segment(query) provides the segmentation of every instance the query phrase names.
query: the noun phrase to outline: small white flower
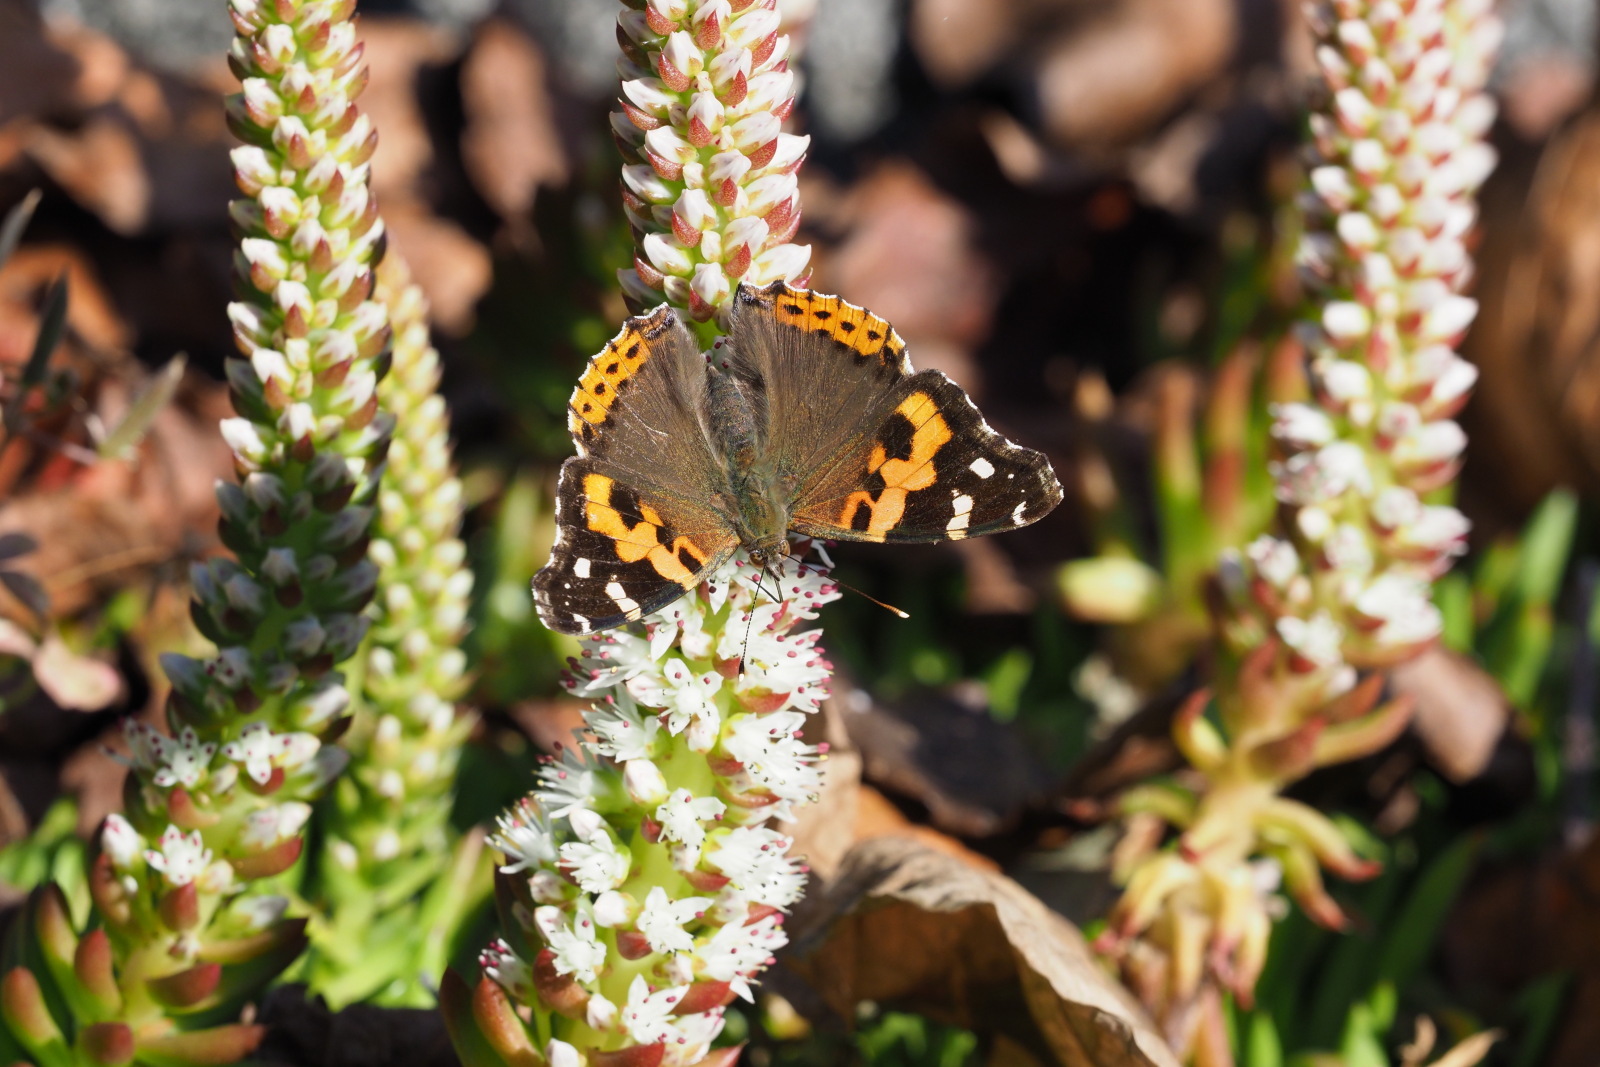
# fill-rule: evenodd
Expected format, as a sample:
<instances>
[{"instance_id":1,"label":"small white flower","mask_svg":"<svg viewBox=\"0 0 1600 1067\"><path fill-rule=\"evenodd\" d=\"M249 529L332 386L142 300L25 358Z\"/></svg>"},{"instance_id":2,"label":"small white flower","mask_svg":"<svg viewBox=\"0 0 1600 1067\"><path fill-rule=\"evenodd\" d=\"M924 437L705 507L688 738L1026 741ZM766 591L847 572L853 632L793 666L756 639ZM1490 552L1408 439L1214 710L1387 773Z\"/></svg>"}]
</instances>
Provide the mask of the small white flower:
<instances>
[{"instance_id":1,"label":"small white flower","mask_svg":"<svg viewBox=\"0 0 1600 1067\"><path fill-rule=\"evenodd\" d=\"M697 862L706 834L704 823L719 819L726 810L724 803L713 797L697 797L685 788L678 788L655 810L655 818L661 825L663 839L681 844L688 854L684 862L690 867Z\"/></svg>"},{"instance_id":2,"label":"small white flower","mask_svg":"<svg viewBox=\"0 0 1600 1067\"><path fill-rule=\"evenodd\" d=\"M1327 612L1319 611L1309 619L1287 616L1278 619L1275 627L1279 636L1288 647L1315 666L1321 668L1331 667L1341 662L1341 650L1343 631Z\"/></svg>"},{"instance_id":3,"label":"small white flower","mask_svg":"<svg viewBox=\"0 0 1600 1067\"><path fill-rule=\"evenodd\" d=\"M630 1039L640 1045L653 1045L667 1040L676 1033L670 1020L677 1004L687 990L687 986L671 987L651 992L643 976L635 976L629 988L628 1001L621 1011L622 1025Z\"/></svg>"},{"instance_id":4,"label":"small white flower","mask_svg":"<svg viewBox=\"0 0 1600 1067\"><path fill-rule=\"evenodd\" d=\"M672 900L661 886L654 886L647 896L636 922L637 929L643 935L653 951L660 953L687 952L694 948L694 936L683 929L684 925L697 919L714 903L707 897L690 897L679 900Z\"/></svg>"},{"instance_id":5,"label":"small white flower","mask_svg":"<svg viewBox=\"0 0 1600 1067\"><path fill-rule=\"evenodd\" d=\"M597 737L592 750L621 763L646 759L654 756L661 723L658 717L641 715L637 704L625 690L616 692L614 701L595 705L584 715L585 722Z\"/></svg>"},{"instance_id":6,"label":"small white flower","mask_svg":"<svg viewBox=\"0 0 1600 1067\"><path fill-rule=\"evenodd\" d=\"M754 902L776 907L786 907L798 900L803 890L805 877L788 853L790 839L767 827L741 827L713 832L708 839L706 859L729 878L733 885Z\"/></svg>"},{"instance_id":7,"label":"small white flower","mask_svg":"<svg viewBox=\"0 0 1600 1067\"><path fill-rule=\"evenodd\" d=\"M524 798L496 817L497 830L488 839L489 844L505 853L508 862L499 868L503 873L512 874L554 864L557 856L555 837L550 820L537 803L529 798Z\"/></svg>"},{"instance_id":8,"label":"small white flower","mask_svg":"<svg viewBox=\"0 0 1600 1067\"><path fill-rule=\"evenodd\" d=\"M266 784L271 779L274 757L282 751L282 745L266 724L253 723L243 729L238 740L222 745L222 752L225 757L242 765L251 778L259 784Z\"/></svg>"},{"instance_id":9,"label":"small white flower","mask_svg":"<svg viewBox=\"0 0 1600 1067\"><path fill-rule=\"evenodd\" d=\"M607 952L606 946L596 940L596 923L587 905L580 902L570 924L564 912L557 907L545 906L535 909L535 924L554 955L553 963L558 973L575 976L580 982L593 983L596 979L596 971L604 965Z\"/></svg>"},{"instance_id":10,"label":"small white flower","mask_svg":"<svg viewBox=\"0 0 1600 1067\"><path fill-rule=\"evenodd\" d=\"M489 943L479 954L478 961L485 974L518 1000L526 1000L534 995L531 969L504 940L497 938Z\"/></svg>"},{"instance_id":11,"label":"small white flower","mask_svg":"<svg viewBox=\"0 0 1600 1067\"><path fill-rule=\"evenodd\" d=\"M697 949L696 956L703 964L703 974L712 980L729 982L734 992L744 1000L754 1002L749 980L769 963L777 951L787 943L787 937L775 916L768 916L755 923L749 924L734 922L723 925L710 940Z\"/></svg>"},{"instance_id":12,"label":"small white flower","mask_svg":"<svg viewBox=\"0 0 1600 1067\"><path fill-rule=\"evenodd\" d=\"M719 714L713 699L722 684L722 677L712 670L697 675L681 658L672 658L662 664L658 676L639 675L629 681L628 690L640 703L650 707L663 709L667 730L674 735L681 734L693 721L702 720L714 723L719 721Z\"/></svg>"},{"instance_id":13,"label":"small white flower","mask_svg":"<svg viewBox=\"0 0 1600 1067\"><path fill-rule=\"evenodd\" d=\"M625 850L620 850L602 820L598 828L586 833L574 823L574 830L580 834L581 840L564 843L559 848L560 861L580 888L589 893L601 893L617 887L627 878L631 858ZM574 816L593 813L575 812Z\"/></svg>"},{"instance_id":14,"label":"small white flower","mask_svg":"<svg viewBox=\"0 0 1600 1067\"><path fill-rule=\"evenodd\" d=\"M209 866L214 853L206 847L199 831L195 830L186 835L170 824L161 837L157 848L147 850L144 855L149 866L163 874L167 883L174 887L180 887L196 880Z\"/></svg>"},{"instance_id":15,"label":"small white flower","mask_svg":"<svg viewBox=\"0 0 1600 1067\"><path fill-rule=\"evenodd\" d=\"M120 871L128 871L145 848L145 840L122 815L114 813L107 816L102 828L101 839L102 850L110 857L113 866Z\"/></svg>"},{"instance_id":16,"label":"small white flower","mask_svg":"<svg viewBox=\"0 0 1600 1067\"><path fill-rule=\"evenodd\" d=\"M552 819L569 818L573 813L590 808L595 796L601 791L599 767L585 759L584 755L572 746L567 746L562 751L560 760L541 769L535 795Z\"/></svg>"},{"instance_id":17,"label":"small white flower","mask_svg":"<svg viewBox=\"0 0 1600 1067\"><path fill-rule=\"evenodd\" d=\"M1264 534L1250 544L1246 551L1258 574L1271 585L1280 589L1286 588L1291 580L1300 572L1300 559L1292 544Z\"/></svg>"},{"instance_id":18,"label":"small white flower","mask_svg":"<svg viewBox=\"0 0 1600 1067\"><path fill-rule=\"evenodd\" d=\"M765 715L740 717L733 722L723 742L723 747L731 757L743 765L750 776L779 796L790 800L803 800L814 794L820 786L820 775L815 767L816 749L800 740L797 734L805 725L806 716L798 712L781 711Z\"/></svg>"}]
</instances>

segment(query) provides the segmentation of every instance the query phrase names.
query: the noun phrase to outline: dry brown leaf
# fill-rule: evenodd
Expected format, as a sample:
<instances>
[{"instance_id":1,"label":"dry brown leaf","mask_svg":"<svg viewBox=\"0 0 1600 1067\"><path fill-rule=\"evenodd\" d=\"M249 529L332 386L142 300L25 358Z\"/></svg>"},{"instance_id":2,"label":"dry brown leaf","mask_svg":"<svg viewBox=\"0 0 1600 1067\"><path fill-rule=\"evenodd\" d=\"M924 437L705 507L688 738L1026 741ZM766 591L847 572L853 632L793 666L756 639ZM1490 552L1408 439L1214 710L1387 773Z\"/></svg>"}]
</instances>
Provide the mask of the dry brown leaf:
<instances>
[{"instance_id":1,"label":"dry brown leaf","mask_svg":"<svg viewBox=\"0 0 1600 1067\"><path fill-rule=\"evenodd\" d=\"M108 116L94 119L70 134L49 127L36 126L25 140L25 150L56 183L118 233L130 236L142 230L148 214L152 191L136 136L120 119Z\"/></svg>"},{"instance_id":2,"label":"dry brown leaf","mask_svg":"<svg viewBox=\"0 0 1600 1067\"><path fill-rule=\"evenodd\" d=\"M1036 89L1045 130L1063 145L1116 145L1135 141L1176 108L1186 96L1221 71L1230 59L1237 38L1233 0L1127 0L1106 7L1102 16L1069 32L1039 63Z\"/></svg>"},{"instance_id":3,"label":"dry brown leaf","mask_svg":"<svg viewBox=\"0 0 1600 1067\"><path fill-rule=\"evenodd\" d=\"M70 91L80 68L72 58L51 45L35 5L24 0L0 0L0 125L22 117L36 115L54 105Z\"/></svg>"},{"instance_id":4,"label":"dry brown leaf","mask_svg":"<svg viewBox=\"0 0 1600 1067\"><path fill-rule=\"evenodd\" d=\"M906 1007L961 1026L1006 1034L1032 1051L1049 1053L1062 1067L1178 1067L1176 1059L1128 993L1101 969L1078 930L1012 881L903 838L889 837L862 843L851 852L833 882L817 895L790 927L796 950L787 963L842 1017L853 1020L857 1003L867 1000ZM1025 1017L1005 1007L1019 1003L1026 1005Z\"/></svg>"},{"instance_id":5,"label":"dry brown leaf","mask_svg":"<svg viewBox=\"0 0 1600 1067\"><path fill-rule=\"evenodd\" d=\"M1398 693L1412 695L1417 702L1411 727L1425 747L1431 762L1451 781L1461 784L1477 777L1485 770L1511 718L1510 703L1493 678L1468 658L1436 646L1390 671L1392 685Z\"/></svg>"},{"instance_id":6,"label":"dry brown leaf","mask_svg":"<svg viewBox=\"0 0 1600 1067\"><path fill-rule=\"evenodd\" d=\"M110 664L94 656L74 653L56 634L46 636L33 661L34 676L41 689L60 708L73 711L92 712L106 708L124 695L126 688L122 675Z\"/></svg>"},{"instance_id":7,"label":"dry brown leaf","mask_svg":"<svg viewBox=\"0 0 1600 1067\"><path fill-rule=\"evenodd\" d=\"M418 96L418 81L423 68L445 64L455 58L459 49L450 33L418 19L387 17L362 19L359 34L365 46L365 60L370 78L360 103L381 135L372 163L372 186L383 208L386 223L394 200L413 200L425 173L434 162L435 153ZM409 261L419 266L417 258L410 255Z\"/></svg>"},{"instance_id":8,"label":"dry brown leaf","mask_svg":"<svg viewBox=\"0 0 1600 1067\"><path fill-rule=\"evenodd\" d=\"M459 337L470 330L478 301L488 289L493 279L493 264L489 251L453 222L408 207L392 211L385 205L385 223L393 243L412 266L413 276L426 295L431 308L431 323L439 331Z\"/></svg>"},{"instance_id":9,"label":"dry brown leaf","mask_svg":"<svg viewBox=\"0 0 1600 1067\"><path fill-rule=\"evenodd\" d=\"M1000 869L996 862L964 846L956 839L924 825L913 823L880 792L870 786L862 785L857 796L854 835L857 842L889 837L907 838L973 867L998 873Z\"/></svg>"},{"instance_id":10,"label":"dry brown leaf","mask_svg":"<svg viewBox=\"0 0 1600 1067\"><path fill-rule=\"evenodd\" d=\"M1473 442L1468 485L1516 511L1528 511L1557 484L1600 486L1600 327L1600 108L1593 107L1545 145L1535 161L1513 151L1485 188L1482 199L1483 235L1476 292L1481 312L1463 347L1463 356L1479 368L1481 379L1464 421Z\"/></svg>"},{"instance_id":11,"label":"dry brown leaf","mask_svg":"<svg viewBox=\"0 0 1600 1067\"><path fill-rule=\"evenodd\" d=\"M464 164L478 192L503 220L525 220L531 211L539 186L564 184L569 176L566 158L554 121L554 103L547 88L545 59L533 40L512 22L497 17L480 26L460 71L462 103L466 121L461 146Z\"/></svg>"},{"instance_id":12,"label":"dry brown leaf","mask_svg":"<svg viewBox=\"0 0 1600 1067\"><path fill-rule=\"evenodd\" d=\"M970 838L993 836L1015 825L1026 810L1040 800L1048 783L1044 770L1035 762L1031 748L1018 731L994 721L985 710L941 694L924 694L892 705L854 699L839 714L853 745L864 758L864 777L895 794L909 798L928 809L931 822L942 830Z\"/></svg>"}]
</instances>

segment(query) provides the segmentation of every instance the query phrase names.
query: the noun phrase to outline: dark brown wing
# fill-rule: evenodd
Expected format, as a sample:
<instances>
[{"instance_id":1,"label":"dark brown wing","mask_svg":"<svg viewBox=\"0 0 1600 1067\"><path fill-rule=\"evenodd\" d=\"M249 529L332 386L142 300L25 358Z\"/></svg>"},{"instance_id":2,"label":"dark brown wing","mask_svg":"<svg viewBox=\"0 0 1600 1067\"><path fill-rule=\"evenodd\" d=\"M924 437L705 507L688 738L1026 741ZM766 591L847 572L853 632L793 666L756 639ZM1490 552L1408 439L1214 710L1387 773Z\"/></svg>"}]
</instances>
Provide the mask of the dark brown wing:
<instances>
[{"instance_id":1,"label":"dark brown wing","mask_svg":"<svg viewBox=\"0 0 1600 1067\"><path fill-rule=\"evenodd\" d=\"M646 315L628 319L619 333L588 365L569 402L568 423L579 455L563 466L557 493L557 537L550 560L534 579L534 596L542 621L556 631L581 635L616 626L666 606L695 586L705 572L727 560L738 543L728 516L717 506L726 486L700 421L707 372L697 342L670 307L663 306Z\"/></svg>"},{"instance_id":2,"label":"dark brown wing","mask_svg":"<svg viewBox=\"0 0 1600 1067\"><path fill-rule=\"evenodd\" d=\"M807 487L791 513L791 528L814 537L882 542L931 542L1000 532L1028 525L1049 513L1062 500L1062 490L1045 455L1014 444L991 429L963 390L938 371L926 371L904 379L872 409L871 431L849 444L844 462Z\"/></svg>"},{"instance_id":3,"label":"dark brown wing","mask_svg":"<svg viewBox=\"0 0 1600 1067\"><path fill-rule=\"evenodd\" d=\"M757 420L765 426L765 442L780 479L796 489L826 478L834 466L843 460L851 444L875 428L876 409L887 394L911 372L903 341L886 321L837 297L796 289L779 281L762 289L739 287L729 322L730 370L740 379L757 408Z\"/></svg>"},{"instance_id":4,"label":"dark brown wing","mask_svg":"<svg viewBox=\"0 0 1600 1067\"><path fill-rule=\"evenodd\" d=\"M916 542L949 540L1018 528L1041 518L1060 502L1063 493L1045 456L1012 443L990 428L964 391L939 372L913 373L902 339L885 320L837 298L792 288L780 282L762 289L739 288L730 322L731 367L760 399L769 428L767 441L780 475L793 489L790 529L812 536L850 540Z\"/></svg>"}]
</instances>

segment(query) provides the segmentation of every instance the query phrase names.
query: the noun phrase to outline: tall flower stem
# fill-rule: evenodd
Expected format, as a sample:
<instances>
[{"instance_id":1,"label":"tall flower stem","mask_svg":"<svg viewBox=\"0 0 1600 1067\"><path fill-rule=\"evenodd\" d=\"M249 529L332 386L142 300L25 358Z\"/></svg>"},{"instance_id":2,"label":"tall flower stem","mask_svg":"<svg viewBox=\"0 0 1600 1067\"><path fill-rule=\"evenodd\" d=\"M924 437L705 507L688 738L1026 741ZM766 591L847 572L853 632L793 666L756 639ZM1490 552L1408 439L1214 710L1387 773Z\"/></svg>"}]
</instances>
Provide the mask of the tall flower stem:
<instances>
[{"instance_id":1,"label":"tall flower stem","mask_svg":"<svg viewBox=\"0 0 1600 1067\"><path fill-rule=\"evenodd\" d=\"M1100 945L1120 958L1130 982L1164 1015L1178 1047L1194 1048L1202 1026L1193 1006L1212 982L1249 1004L1272 930L1268 899L1278 878L1315 921L1339 929L1347 919L1324 889L1322 871L1354 879L1376 874L1325 816L1280 794L1312 769L1374 752L1404 729L1410 708L1402 699L1378 706L1382 668L1412 657L1438 637L1442 620L1430 600L1431 585L1463 550L1468 522L1451 506L1428 502L1454 480L1466 438L1452 417L1465 402L1477 373L1454 353L1477 308L1462 292L1472 276L1465 240L1476 219L1474 194L1494 163L1484 139L1494 108L1483 90L1501 32L1487 0L1334 0L1308 5L1323 86L1313 114L1301 266L1312 297L1302 329L1313 397L1273 408L1278 531L1223 559L1215 605L1221 645L1214 692L1198 694L1177 716L1173 734L1192 771L1181 780L1140 787L1121 801L1144 829L1123 848L1118 872L1125 888ZM1180 830L1174 845L1157 849L1162 824Z\"/></svg>"},{"instance_id":2,"label":"tall flower stem","mask_svg":"<svg viewBox=\"0 0 1600 1067\"><path fill-rule=\"evenodd\" d=\"M375 133L354 102L366 80L349 0L230 0L237 34L229 58L243 91L228 101L228 122L244 144L232 154L242 198L230 206L241 240L235 265L241 299L228 308L242 357L227 366L236 416L221 423L240 480L218 485L222 542L237 555L195 567L193 619L219 651L209 658L163 657L173 687L167 705L167 734L130 722L127 732L133 763L123 814L107 818L90 880L97 915L80 937L53 886L35 896L31 917L42 967L11 970L0 986L0 1018L36 1063L220 1063L244 1058L262 1037L257 1025L194 1028L192 1020L216 1019L279 972L303 949L304 922L286 917L287 902L269 883L300 858L311 802L344 766L345 753L323 742L344 728L350 697L338 667L361 647L378 568L367 558L371 522L394 420L381 410L377 389L389 360L387 313L373 295L373 264L383 229L367 184ZM52 984L74 1019L52 1020L40 983Z\"/></svg>"},{"instance_id":3,"label":"tall flower stem","mask_svg":"<svg viewBox=\"0 0 1600 1067\"><path fill-rule=\"evenodd\" d=\"M352 727L341 740L352 763L323 806L326 849L310 894L323 909L312 929L314 951L309 976L312 988L335 1005L376 996L388 1004L427 1005L444 967L449 935L488 887L472 890L479 842L454 835L448 823L461 746L475 719L456 713L455 702L466 688L466 658L461 648L472 581L460 532L463 490L453 471L447 411L438 391L440 356L429 342L426 300L393 249L378 267L376 296L388 308L393 331L392 366L377 391L396 426L368 558L379 567L371 633L361 661Z\"/></svg>"},{"instance_id":4,"label":"tall flower stem","mask_svg":"<svg viewBox=\"0 0 1600 1067\"><path fill-rule=\"evenodd\" d=\"M492 844L506 856L497 885L503 936L482 954L485 976L474 991L451 973L443 991L444 1007L458 1051L467 1065L548 1064L552 1067L731 1065L738 1049L709 1050L732 999L751 996L750 984L785 941L782 912L800 897L805 875L788 853L789 840L768 824L812 797L820 784L817 749L798 736L819 707L831 669L817 645L821 630L800 628L838 594L821 565L792 558L784 563L781 600L757 590L760 574L742 558L730 563L677 604L629 628L583 639L582 655L571 661L566 688L593 703L585 717L588 731L542 771L536 792L502 816Z\"/></svg>"}]
</instances>

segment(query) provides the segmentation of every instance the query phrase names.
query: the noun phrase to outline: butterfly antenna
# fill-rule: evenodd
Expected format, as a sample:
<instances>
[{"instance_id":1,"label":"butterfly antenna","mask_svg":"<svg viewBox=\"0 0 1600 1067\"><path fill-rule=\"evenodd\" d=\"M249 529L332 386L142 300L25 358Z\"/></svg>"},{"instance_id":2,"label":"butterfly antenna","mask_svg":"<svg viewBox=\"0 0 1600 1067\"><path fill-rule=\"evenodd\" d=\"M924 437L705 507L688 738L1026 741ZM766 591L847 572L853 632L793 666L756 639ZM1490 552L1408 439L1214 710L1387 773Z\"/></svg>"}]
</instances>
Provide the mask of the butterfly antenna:
<instances>
[{"instance_id":1,"label":"butterfly antenna","mask_svg":"<svg viewBox=\"0 0 1600 1067\"><path fill-rule=\"evenodd\" d=\"M907 619L911 617L907 612L889 603L882 601L843 581L833 575L831 580L843 588L898 616L902 619Z\"/></svg>"},{"instance_id":2,"label":"butterfly antenna","mask_svg":"<svg viewBox=\"0 0 1600 1067\"><path fill-rule=\"evenodd\" d=\"M738 680L742 682L744 677L746 665L748 661L748 648L750 636L752 629L756 605L753 602L747 616L747 624L740 661ZM759 594L766 595L761 586L761 578L765 576L766 572L764 568L758 571L754 579L754 587Z\"/></svg>"}]
</instances>

